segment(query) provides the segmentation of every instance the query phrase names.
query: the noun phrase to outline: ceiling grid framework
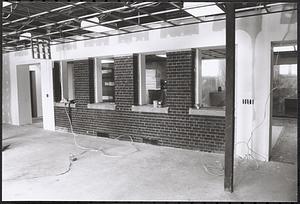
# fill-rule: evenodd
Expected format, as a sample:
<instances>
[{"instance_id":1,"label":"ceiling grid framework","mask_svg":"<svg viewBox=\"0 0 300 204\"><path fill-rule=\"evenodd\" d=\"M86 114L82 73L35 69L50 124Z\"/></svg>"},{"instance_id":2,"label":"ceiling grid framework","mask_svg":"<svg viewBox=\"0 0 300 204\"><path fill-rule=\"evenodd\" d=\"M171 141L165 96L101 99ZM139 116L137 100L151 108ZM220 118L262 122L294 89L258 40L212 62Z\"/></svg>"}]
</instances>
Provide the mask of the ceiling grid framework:
<instances>
[{"instance_id":1,"label":"ceiling grid framework","mask_svg":"<svg viewBox=\"0 0 300 204\"><path fill-rule=\"evenodd\" d=\"M99 2L37 2L21 1L15 2L11 1L2 3L2 52L9 52L30 49L32 42L38 39L49 40L51 45L73 42L106 37L173 27L216 21L225 20L225 16L226 10L223 3L205 2ZM235 3L235 10L237 18L249 16L262 15L280 12L292 11L297 9L297 4L293 3ZM88 22L87 26L83 26L84 22Z\"/></svg>"}]
</instances>

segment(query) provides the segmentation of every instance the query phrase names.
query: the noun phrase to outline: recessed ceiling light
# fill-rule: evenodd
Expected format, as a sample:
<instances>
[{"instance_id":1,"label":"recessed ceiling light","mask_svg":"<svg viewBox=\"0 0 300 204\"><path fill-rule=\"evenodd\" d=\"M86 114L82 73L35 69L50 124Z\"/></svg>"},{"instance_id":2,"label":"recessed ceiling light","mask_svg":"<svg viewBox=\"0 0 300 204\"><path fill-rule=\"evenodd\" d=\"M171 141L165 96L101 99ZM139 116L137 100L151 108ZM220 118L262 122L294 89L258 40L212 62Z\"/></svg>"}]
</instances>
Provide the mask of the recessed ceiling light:
<instances>
[{"instance_id":1,"label":"recessed ceiling light","mask_svg":"<svg viewBox=\"0 0 300 204\"><path fill-rule=\"evenodd\" d=\"M192 15L196 17L208 16L211 15L224 13L224 11L220 9L217 5L211 3L205 2L184 2L183 7L184 10ZM194 7L199 7L197 8L192 8ZM192 9L187 9L190 8Z\"/></svg>"},{"instance_id":2,"label":"recessed ceiling light","mask_svg":"<svg viewBox=\"0 0 300 204\"><path fill-rule=\"evenodd\" d=\"M155 56L162 57L166 58L167 57L166 54L158 54Z\"/></svg>"},{"instance_id":3,"label":"recessed ceiling light","mask_svg":"<svg viewBox=\"0 0 300 204\"><path fill-rule=\"evenodd\" d=\"M99 23L99 19L97 17L93 17L93 18L86 19L90 21L86 21L84 19L81 23L81 28L85 30L87 30L93 32L106 32L116 30L105 26L98 25Z\"/></svg>"},{"instance_id":4,"label":"recessed ceiling light","mask_svg":"<svg viewBox=\"0 0 300 204\"><path fill-rule=\"evenodd\" d=\"M3 8L4 7L11 5L12 3L4 1L2 3Z\"/></svg>"},{"instance_id":5,"label":"recessed ceiling light","mask_svg":"<svg viewBox=\"0 0 300 204\"><path fill-rule=\"evenodd\" d=\"M297 47L291 46L280 46L276 47L273 47L273 51L276 52L284 52L291 51L295 51L295 48Z\"/></svg>"}]
</instances>

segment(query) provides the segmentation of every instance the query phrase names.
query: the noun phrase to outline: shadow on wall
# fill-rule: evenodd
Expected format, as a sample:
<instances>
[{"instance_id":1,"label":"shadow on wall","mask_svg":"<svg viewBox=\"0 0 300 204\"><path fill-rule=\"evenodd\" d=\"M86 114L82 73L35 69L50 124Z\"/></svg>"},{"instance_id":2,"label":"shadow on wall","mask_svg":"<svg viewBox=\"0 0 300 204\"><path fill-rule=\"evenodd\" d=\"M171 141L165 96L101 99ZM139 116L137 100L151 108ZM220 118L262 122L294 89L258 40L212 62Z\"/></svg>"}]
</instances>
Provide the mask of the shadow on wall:
<instances>
[{"instance_id":1,"label":"shadow on wall","mask_svg":"<svg viewBox=\"0 0 300 204\"><path fill-rule=\"evenodd\" d=\"M184 29L183 29L180 27L175 27L167 29L162 29L160 32L160 38L177 37L183 36L187 36L195 34L199 34L199 24L192 24L194 25L190 25L184 26Z\"/></svg>"},{"instance_id":2,"label":"shadow on wall","mask_svg":"<svg viewBox=\"0 0 300 204\"><path fill-rule=\"evenodd\" d=\"M99 46L105 46L109 45L109 38L107 37L103 37L105 38L101 38L92 40L84 41L84 47L88 47Z\"/></svg>"},{"instance_id":3,"label":"shadow on wall","mask_svg":"<svg viewBox=\"0 0 300 204\"><path fill-rule=\"evenodd\" d=\"M137 42L140 41L148 41L149 39L149 32L139 32L141 33L137 33L130 35L120 35L118 41L120 43L131 43L133 41Z\"/></svg>"}]
</instances>

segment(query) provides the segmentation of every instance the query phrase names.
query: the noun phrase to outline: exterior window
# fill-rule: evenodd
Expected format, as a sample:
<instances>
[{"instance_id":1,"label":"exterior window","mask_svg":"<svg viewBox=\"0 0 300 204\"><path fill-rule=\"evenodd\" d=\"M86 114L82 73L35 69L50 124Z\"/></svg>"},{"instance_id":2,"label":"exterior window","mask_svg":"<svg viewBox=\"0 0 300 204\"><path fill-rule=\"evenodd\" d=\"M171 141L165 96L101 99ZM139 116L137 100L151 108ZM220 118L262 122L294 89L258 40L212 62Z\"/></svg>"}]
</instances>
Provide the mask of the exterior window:
<instances>
[{"instance_id":1,"label":"exterior window","mask_svg":"<svg viewBox=\"0 0 300 204\"><path fill-rule=\"evenodd\" d=\"M53 78L54 96L54 101L57 102L63 102L66 100L70 100L68 101L75 99L74 78L74 66L73 62L61 61L59 62L54 62Z\"/></svg>"},{"instance_id":2,"label":"exterior window","mask_svg":"<svg viewBox=\"0 0 300 204\"><path fill-rule=\"evenodd\" d=\"M154 107L164 107L166 100L166 85L167 81L166 76L166 53L160 53L158 54L150 54L146 55L140 54L138 55L139 83L139 105L153 104Z\"/></svg>"},{"instance_id":3,"label":"exterior window","mask_svg":"<svg viewBox=\"0 0 300 204\"><path fill-rule=\"evenodd\" d=\"M226 55L225 52L225 48L212 48L210 49L196 49L196 55L195 86L196 93L195 102L195 107L199 109L200 108L225 108L225 79L226 63L225 59Z\"/></svg>"},{"instance_id":4,"label":"exterior window","mask_svg":"<svg viewBox=\"0 0 300 204\"><path fill-rule=\"evenodd\" d=\"M95 103L109 102L111 103L115 102L115 91L114 72L114 59L112 58L107 58L103 59L95 58Z\"/></svg>"}]
</instances>

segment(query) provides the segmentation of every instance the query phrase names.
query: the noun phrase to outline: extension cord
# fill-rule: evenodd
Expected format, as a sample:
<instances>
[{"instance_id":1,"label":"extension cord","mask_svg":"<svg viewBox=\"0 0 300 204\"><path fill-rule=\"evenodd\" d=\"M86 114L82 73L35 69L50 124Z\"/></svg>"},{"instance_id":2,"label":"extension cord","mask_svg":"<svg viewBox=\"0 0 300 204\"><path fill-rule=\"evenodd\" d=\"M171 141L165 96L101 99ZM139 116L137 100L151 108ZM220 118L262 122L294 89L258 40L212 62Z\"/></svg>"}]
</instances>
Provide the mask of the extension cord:
<instances>
[{"instance_id":1,"label":"extension cord","mask_svg":"<svg viewBox=\"0 0 300 204\"><path fill-rule=\"evenodd\" d=\"M86 151L99 152L103 153L101 154L108 157L122 157L126 155L114 155L106 154L103 149L99 147L98 149L91 148L82 146L77 143L76 138L77 135L75 134L73 130L73 126L69 115L66 108L66 105L70 103L68 100L67 103L66 102L64 108L68 119L70 127L71 134L73 135L73 139L75 146ZM127 136L131 139L131 145L137 150L134 152L141 151L134 145L133 144L133 140L131 136ZM113 139L117 139L123 136L121 135L115 138ZM133 151L132 153L134 153ZM74 154L73 156L75 156Z\"/></svg>"}]
</instances>

